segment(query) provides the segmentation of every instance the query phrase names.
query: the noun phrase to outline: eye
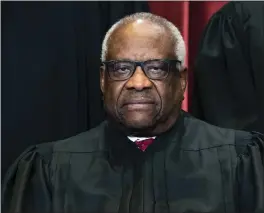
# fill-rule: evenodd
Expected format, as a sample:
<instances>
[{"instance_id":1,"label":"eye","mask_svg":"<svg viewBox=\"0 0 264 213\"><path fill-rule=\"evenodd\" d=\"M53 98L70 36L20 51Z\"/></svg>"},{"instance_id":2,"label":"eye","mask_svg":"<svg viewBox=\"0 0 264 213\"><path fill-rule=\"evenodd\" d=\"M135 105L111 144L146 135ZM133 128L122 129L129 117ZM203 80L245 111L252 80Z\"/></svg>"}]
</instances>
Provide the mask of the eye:
<instances>
[{"instance_id":1,"label":"eye","mask_svg":"<svg viewBox=\"0 0 264 213\"><path fill-rule=\"evenodd\" d=\"M156 73L163 71L165 67L164 68L164 63L162 61L156 60L158 61L150 61L145 64L145 67L149 72Z\"/></svg>"},{"instance_id":2,"label":"eye","mask_svg":"<svg viewBox=\"0 0 264 213\"><path fill-rule=\"evenodd\" d=\"M124 67L116 67L115 71L121 73L125 73L130 72L130 68L126 66L122 66Z\"/></svg>"},{"instance_id":3,"label":"eye","mask_svg":"<svg viewBox=\"0 0 264 213\"><path fill-rule=\"evenodd\" d=\"M129 64L131 63L125 62L119 62L115 64L115 69L113 70L117 73L122 74L130 73L131 71L132 69L133 71L133 65Z\"/></svg>"},{"instance_id":4,"label":"eye","mask_svg":"<svg viewBox=\"0 0 264 213\"><path fill-rule=\"evenodd\" d=\"M162 68L157 66L152 66L148 68L150 70L148 71L154 72L158 72L162 71Z\"/></svg>"}]
</instances>

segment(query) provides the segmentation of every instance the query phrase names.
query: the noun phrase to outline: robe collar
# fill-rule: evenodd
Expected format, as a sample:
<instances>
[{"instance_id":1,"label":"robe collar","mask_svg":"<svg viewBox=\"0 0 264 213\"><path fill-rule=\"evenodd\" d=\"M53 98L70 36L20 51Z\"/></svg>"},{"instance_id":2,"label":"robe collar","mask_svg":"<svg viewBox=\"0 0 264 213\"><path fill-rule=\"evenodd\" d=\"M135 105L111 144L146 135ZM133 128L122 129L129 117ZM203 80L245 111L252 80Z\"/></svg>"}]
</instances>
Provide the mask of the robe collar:
<instances>
[{"instance_id":1,"label":"robe collar","mask_svg":"<svg viewBox=\"0 0 264 213\"><path fill-rule=\"evenodd\" d=\"M143 152L137 148L136 144L127 138L127 136L123 132L110 122L108 121L106 125L105 136L105 140L106 146L108 151L109 159L112 163L120 165L124 164L131 165L136 162L143 161L149 156L166 149L166 148L170 143L174 143L179 142L179 136L183 135L184 129L183 130L184 124L183 120L184 116L184 113L182 110L179 114L178 118L172 127L166 132L156 137L153 143L147 148L145 152Z\"/></svg>"}]
</instances>

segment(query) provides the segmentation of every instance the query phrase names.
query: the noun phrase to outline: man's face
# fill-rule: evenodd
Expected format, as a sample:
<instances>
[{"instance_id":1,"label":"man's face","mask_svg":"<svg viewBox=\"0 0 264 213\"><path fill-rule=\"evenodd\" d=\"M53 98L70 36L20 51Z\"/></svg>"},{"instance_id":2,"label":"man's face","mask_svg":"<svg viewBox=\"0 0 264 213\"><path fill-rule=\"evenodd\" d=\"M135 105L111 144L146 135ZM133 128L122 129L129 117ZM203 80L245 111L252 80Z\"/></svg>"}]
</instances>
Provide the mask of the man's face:
<instances>
[{"instance_id":1,"label":"man's face","mask_svg":"<svg viewBox=\"0 0 264 213\"><path fill-rule=\"evenodd\" d=\"M151 80L145 75L141 67L137 67L134 73L129 79L121 81L116 81L112 80L104 69L101 70L101 89L103 93L106 112L109 115L128 129L141 130L154 128L161 123L165 123L169 116L174 114L179 108L184 92L186 80L184 75L177 73L177 69L173 68L165 79L161 80ZM109 51L107 56L107 60L120 60L143 61L154 59L175 59L174 53L174 45L170 37L164 29L154 25L145 21L130 24L120 28L113 35L108 47Z\"/></svg>"}]
</instances>

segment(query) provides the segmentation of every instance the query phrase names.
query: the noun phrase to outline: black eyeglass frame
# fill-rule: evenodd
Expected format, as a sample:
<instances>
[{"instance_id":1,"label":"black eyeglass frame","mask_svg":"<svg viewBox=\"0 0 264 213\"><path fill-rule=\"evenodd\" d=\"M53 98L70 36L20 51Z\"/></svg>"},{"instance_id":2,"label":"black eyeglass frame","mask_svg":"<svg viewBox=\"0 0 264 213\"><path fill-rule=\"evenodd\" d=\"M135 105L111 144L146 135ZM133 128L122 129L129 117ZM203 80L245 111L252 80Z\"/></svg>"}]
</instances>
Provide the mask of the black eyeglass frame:
<instances>
[{"instance_id":1,"label":"black eyeglass frame","mask_svg":"<svg viewBox=\"0 0 264 213\"><path fill-rule=\"evenodd\" d=\"M142 70L147 77L152 80L163 80L167 78L171 70L171 66L174 61L175 65L175 69L179 72L180 72L180 67L181 66L182 62L176 59L151 59L153 60L141 61L123 60L113 60L105 61L101 62L101 65L105 65L105 69L108 74L109 78L114 81L123 81L127 80L133 76L138 66L140 66ZM134 69L130 74L129 76L124 79L119 79L121 80L111 78L108 67L110 63L111 64L114 64L118 62L129 62L134 64ZM167 73L165 77L156 79L150 78L147 74L144 69L144 64L152 61L160 61L164 62L168 64L168 69ZM180 65L179 67L176 65L178 64Z\"/></svg>"}]
</instances>

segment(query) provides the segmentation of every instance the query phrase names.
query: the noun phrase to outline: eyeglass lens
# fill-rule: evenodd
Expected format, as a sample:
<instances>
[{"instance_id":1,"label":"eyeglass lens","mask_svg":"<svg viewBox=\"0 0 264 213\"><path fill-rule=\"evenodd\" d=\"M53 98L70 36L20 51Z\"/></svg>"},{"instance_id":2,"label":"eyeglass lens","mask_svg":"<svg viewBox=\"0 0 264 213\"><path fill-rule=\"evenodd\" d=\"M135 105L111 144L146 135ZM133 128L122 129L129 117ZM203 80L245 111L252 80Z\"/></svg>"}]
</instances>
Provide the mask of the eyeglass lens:
<instances>
[{"instance_id":1,"label":"eyeglass lens","mask_svg":"<svg viewBox=\"0 0 264 213\"><path fill-rule=\"evenodd\" d=\"M167 62L159 60L151 60L153 61L148 61L141 63L140 64L135 62L129 61L118 61L114 62L109 65L109 72L110 78L114 79L115 80L122 80L130 78L133 74L137 66L137 65L141 65L141 67L147 76L151 79L162 79L166 77L169 71L169 65Z\"/></svg>"}]
</instances>

